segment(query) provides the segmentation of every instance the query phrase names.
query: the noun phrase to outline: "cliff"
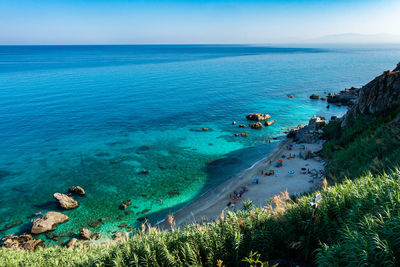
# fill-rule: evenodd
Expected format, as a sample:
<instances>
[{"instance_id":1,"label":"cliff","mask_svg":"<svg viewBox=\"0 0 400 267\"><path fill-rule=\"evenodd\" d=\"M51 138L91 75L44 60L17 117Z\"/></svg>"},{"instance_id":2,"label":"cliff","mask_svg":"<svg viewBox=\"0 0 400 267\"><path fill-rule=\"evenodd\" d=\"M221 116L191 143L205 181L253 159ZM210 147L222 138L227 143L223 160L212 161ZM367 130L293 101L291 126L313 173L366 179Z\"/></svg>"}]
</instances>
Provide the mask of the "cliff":
<instances>
[{"instance_id":1,"label":"cliff","mask_svg":"<svg viewBox=\"0 0 400 267\"><path fill-rule=\"evenodd\" d=\"M400 62L393 71L386 71L381 75L362 87L359 93L359 96L355 103L349 108L343 119L342 126L345 126L351 118L355 118L363 114L385 115L389 111L399 104L400 100Z\"/></svg>"}]
</instances>

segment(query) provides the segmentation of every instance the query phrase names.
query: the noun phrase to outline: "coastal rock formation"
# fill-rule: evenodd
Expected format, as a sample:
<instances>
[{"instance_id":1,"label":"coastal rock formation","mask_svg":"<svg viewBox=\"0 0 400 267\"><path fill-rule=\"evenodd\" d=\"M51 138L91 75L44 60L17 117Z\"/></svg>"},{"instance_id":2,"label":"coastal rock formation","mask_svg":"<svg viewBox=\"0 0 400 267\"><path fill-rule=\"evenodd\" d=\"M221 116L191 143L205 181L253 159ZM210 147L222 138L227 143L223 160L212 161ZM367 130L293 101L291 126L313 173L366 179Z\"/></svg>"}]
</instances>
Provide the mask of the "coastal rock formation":
<instances>
[{"instance_id":1,"label":"coastal rock formation","mask_svg":"<svg viewBox=\"0 0 400 267\"><path fill-rule=\"evenodd\" d=\"M288 98L294 98L294 95L287 95Z\"/></svg>"},{"instance_id":2,"label":"coastal rock formation","mask_svg":"<svg viewBox=\"0 0 400 267\"><path fill-rule=\"evenodd\" d=\"M70 209L75 208L79 206L78 202L71 197L68 196L68 195L60 193L55 193L53 196L58 202L61 207L61 208L66 209Z\"/></svg>"},{"instance_id":3,"label":"coastal rock formation","mask_svg":"<svg viewBox=\"0 0 400 267\"><path fill-rule=\"evenodd\" d=\"M54 230L57 225L66 222L70 219L67 215L57 212L47 212L42 218L38 218L33 221L33 225L31 229L31 233L34 234L38 234L53 230Z\"/></svg>"},{"instance_id":4,"label":"coastal rock formation","mask_svg":"<svg viewBox=\"0 0 400 267\"><path fill-rule=\"evenodd\" d=\"M297 128L291 129L287 135L288 138L293 138L295 142L304 143L315 143L319 141L323 133L321 129L325 126L326 122L324 117L317 117L315 114L310 120L308 125L307 125L303 127L302 128L300 124Z\"/></svg>"},{"instance_id":5,"label":"coastal rock formation","mask_svg":"<svg viewBox=\"0 0 400 267\"><path fill-rule=\"evenodd\" d=\"M73 186L69 188L68 191L69 193L74 194L80 195L83 196L85 195L85 191L82 187L78 186Z\"/></svg>"},{"instance_id":6,"label":"coastal rock formation","mask_svg":"<svg viewBox=\"0 0 400 267\"><path fill-rule=\"evenodd\" d=\"M76 243L78 240L75 238L71 238L66 245L67 248L72 249L75 247Z\"/></svg>"},{"instance_id":7,"label":"coastal rock formation","mask_svg":"<svg viewBox=\"0 0 400 267\"><path fill-rule=\"evenodd\" d=\"M345 126L349 120L363 114L368 114L383 115L399 104L400 98L400 62L394 71L385 71L384 73L365 85L360 89L359 96L354 105L349 108L343 119L342 126Z\"/></svg>"},{"instance_id":8,"label":"coastal rock formation","mask_svg":"<svg viewBox=\"0 0 400 267\"><path fill-rule=\"evenodd\" d=\"M318 100L319 98L319 96L315 94L312 94L310 97L310 99Z\"/></svg>"},{"instance_id":9,"label":"coastal rock formation","mask_svg":"<svg viewBox=\"0 0 400 267\"><path fill-rule=\"evenodd\" d=\"M243 124L240 124L239 127L241 128L245 128L247 126Z\"/></svg>"},{"instance_id":10,"label":"coastal rock formation","mask_svg":"<svg viewBox=\"0 0 400 267\"><path fill-rule=\"evenodd\" d=\"M249 125L252 129L259 129L263 128L263 124L260 122L256 122L258 123L253 123Z\"/></svg>"},{"instance_id":11,"label":"coastal rock formation","mask_svg":"<svg viewBox=\"0 0 400 267\"><path fill-rule=\"evenodd\" d=\"M272 121L265 121L264 125L267 126L269 126L275 123L275 120L270 120Z\"/></svg>"},{"instance_id":12,"label":"coastal rock formation","mask_svg":"<svg viewBox=\"0 0 400 267\"><path fill-rule=\"evenodd\" d=\"M339 105L350 106L354 104L358 97L360 90L360 88L356 88L352 87L353 88L343 90L336 94L328 94L327 98L327 102Z\"/></svg>"},{"instance_id":13,"label":"coastal rock formation","mask_svg":"<svg viewBox=\"0 0 400 267\"><path fill-rule=\"evenodd\" d=\"M11 234L6 236L2 239L3 243L3 246L7 248L22 249L28 251L33 251L37 246L43 242L43 240L41 239L34 239L30 234L26 234L18 236L13 236L13 234Z\"/></svg>"},{"instance_id":14,"label":"coastal rock formation","mask_svg":"<svg viewBox=\"0 0 400 267\"><path fill-rule=\"evenodd\" d=\"M251 113L253 114L248 114L246 117L246 119L254 121L262 121L267 120L272 117L268 114L256 113Z\"/></svg>"},{"instance_id":15,"label":"coastal rock formation","mask_svg":"<svg viewBox=\"0 0 400 267\"><path fill-rule=\"evenodd\" d=\"M247 136L247 132L242 132L240 135L240 136L245 137Z\"/></svg>"},{"instance_id":16,"label":"coastal rock formation","mask_svg":"<svg viewBox=\"0 0 400 267\"><path fill-rule=\"evenodd\" d=\"M92 235L91 231L85 228L82 228L80 232L79 233L79 237L82 239L86 240L90 240L91 238L91 233Z\"/></svg>"}]
</instances>

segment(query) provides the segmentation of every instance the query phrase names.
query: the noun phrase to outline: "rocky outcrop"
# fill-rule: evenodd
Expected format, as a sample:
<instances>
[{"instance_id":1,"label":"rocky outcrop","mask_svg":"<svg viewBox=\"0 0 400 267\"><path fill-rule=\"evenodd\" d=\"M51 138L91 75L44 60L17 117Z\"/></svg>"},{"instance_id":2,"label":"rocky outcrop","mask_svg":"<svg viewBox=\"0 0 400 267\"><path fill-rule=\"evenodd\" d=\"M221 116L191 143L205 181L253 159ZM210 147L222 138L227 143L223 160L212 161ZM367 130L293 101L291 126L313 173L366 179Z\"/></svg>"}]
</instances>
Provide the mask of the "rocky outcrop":
<instances>
[{"instance_id":1,"label":"rocky outcrop","mask_svg":"<svg viewBox=\"0 0 400 267\"><path fill-rule=\"evenodd\" d=\"M60 193L55 193L53 196L58 202L61 208L66 209L70 209L75 208L79 206L78 202L71 197L68 196L68 195Z\"/></svg>"},{"instance_id":2,"label":"rocky outcrop","mask_svg":"<svg viewBox=\"0 0 400 267\"><path fill-rule=\"evenodd\" d=\"M356 88L352 87L353 88L343 90L336 94L332 94L330 93L327 97L327 102L330 103L338 105L350 106L354 104L358 97L360 90L360 88Z\"/></svg>"},{"instance_id":3,"label":"rocky outcrop","mask_svg":"<svg viewBox=\"0 0 400 267\"><path fill-rule=\"evenodd\" d=\"M79 233L79 237L84 240L90 240L91 238L92 232L89 230L85 228L82 228L80 232Z\"/></svg>"},{"instance_id":4,"label":"rocky outcrop","mask_svg":"<svg viewBox=\"0 0 400 267\"><path fill-rule=\"evenodd\" d=\"M69 188L68 191L69 193L74 194L80 195L83 196L85 195L85 191L82 187L78 186L73 186Z\"/></svg>"},{"instance_id":5,"label":"rocky outcrop","mask_svg":"<svg viewBox=\"0 0 400 267\"><path fill-rule=\"evenodd\" d=\"M33 221L33 225L31 229L31 233L34 234L38 234L53 230L54 230L57 225L66 222L70 219L67 215L57 212L47 212L42 218L38 218Z\"/></svg>"},{"instance_id":6,"label":"rocky outcrop","mask_svg":"<svg viewBox=\"0 0 400 267\"><path fill-rule=\"evenodd\" d=\"M318 100L319 98L319 96L315 94L312 94L309 98L314 100Z\"/></svg>"},{"instance_id":7,"label":"rocky outcrop","mask_svg":"<svg viewBox=\"0 0 400 267\"><path fill-rule=\"evenodd\" d=\"M398 105L400 101L400 62L394 71L385 71L384 73L365 85L360 89L359 96L354 105L349 108L343 119L342 126L346 126L349 119L365 114L384 115Z\"/></svg>"},{"instance_id":8,"label":"rocky outcrop","mask_svg":"<svg viewBox=\"0 0 400 267\"><path fill-rule=\"evenodd\" d=\"M306 126L302 127L300 124L297 128L291 129L287 135L288 138L293 138L295 142L302 143L316 143L319 141L323 134L322 128L324 127L326 123L324 117L318 117L314 115Z\"/></svg>"},{"instance_id":9,"label":"rocky outcrop","mask_svg":"<svg viewBox=\"0 0 400 267\"><path fill-rule=\"evenodd\" d=\"M253 123L249 125L252 129L259 129L263 128L263 124L260 122L256 122L258 123Z\"/></svg>"},{"instance_id":10,"label":"rocky outcrop","mask_svg":"<svg viewBox=\"0 0 400 267\"><path fill-rule=\"evenodd\" d=\"M67 248L72 249L75 247L76 243L78 240L75 238L71 238L66 245Z\"/></svg>"},{"instance_id":11,"label":"rocky outcrop","mask_svg":"<svg viewBox=\"0 0 400 267\"><path fill-rule=\"evenodd\" d=\"M275 120L270 120L272 121L265 121L264 125L266 126L270 126L275 123Z\"/></svg>"},{"instance_id":12,"label":"rocky outcrop","mask_svg":"<svg viewBox=\"0 0 400 267\"><path fill-rule=\"evenodd\" d=\"M253 114L248 114L246 117L246 119L254 121L262 121L267 120L272 117L268 114L256 113L251 113Z\"/></svg>"},{"instance_id":13,"label":"rocky outcrop","mask_svg":"<svg viewBox=\"0 0 400 267\"><path fill-rule=\"evenodd\" d=\"M22 249L28 251L33 251L37 246L43 242L43 240L41 239L34 239L30 234L26 234L18 236L13 236L13 234L11 234L6 236L2 239L3 243L3 246L7 248Z\"/></svg>"}]
</instances>

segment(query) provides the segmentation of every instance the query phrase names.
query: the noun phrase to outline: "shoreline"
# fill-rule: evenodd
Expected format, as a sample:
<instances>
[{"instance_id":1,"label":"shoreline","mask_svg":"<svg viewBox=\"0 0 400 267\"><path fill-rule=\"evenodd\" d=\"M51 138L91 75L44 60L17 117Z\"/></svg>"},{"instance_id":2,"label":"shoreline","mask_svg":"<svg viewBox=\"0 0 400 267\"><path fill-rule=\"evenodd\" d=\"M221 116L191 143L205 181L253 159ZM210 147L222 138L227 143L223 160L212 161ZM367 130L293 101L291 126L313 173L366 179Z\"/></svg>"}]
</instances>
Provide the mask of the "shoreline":
<instances>
[{"instance_id":1,"label":"shoreline","mask_svg":"<svg viewBox=\"0 0 400 267\"><path fill-rule=\"evenodd\" d=\"M311 190L314 185L309 183L309 176L297 174L297 166L305 161L297 157L290 161L286 159L283 167L274 170L287 172L287 168L296 170L292 177L285 179L288 174L283 173L281 177L265 176L260 173L270 167L282 155L287 154L287 146L294 141L290 138L286 138L271 152L266 156L253 164L250 168L245 169L233 177L206 192L196 200L179 210L171 214L174 218L175 223L177 227L192 223L200 222L204 220L211 221L217 219L222 211L229 209L227 205L230 202L235 204L234 209L240 209L243 200L251 200L255 205L260 206L273 196L282 192L288 190L290 194L301 193ZM230 195L235 191L239 191L242 186L248 187L249 191L244 194L237 202L230 199ZM170 229L170 225L166 219L158 222L155 226L161 229ZM312 159L306 162L307 165L312 162L313 169L323 170L323 165ZM322 144L304 144L314 151L320 148ZM252 184L253 178L259 178L259 184ZM292 152L298 155L298 150L294 148Z\"/></svg>"}]
</instances>

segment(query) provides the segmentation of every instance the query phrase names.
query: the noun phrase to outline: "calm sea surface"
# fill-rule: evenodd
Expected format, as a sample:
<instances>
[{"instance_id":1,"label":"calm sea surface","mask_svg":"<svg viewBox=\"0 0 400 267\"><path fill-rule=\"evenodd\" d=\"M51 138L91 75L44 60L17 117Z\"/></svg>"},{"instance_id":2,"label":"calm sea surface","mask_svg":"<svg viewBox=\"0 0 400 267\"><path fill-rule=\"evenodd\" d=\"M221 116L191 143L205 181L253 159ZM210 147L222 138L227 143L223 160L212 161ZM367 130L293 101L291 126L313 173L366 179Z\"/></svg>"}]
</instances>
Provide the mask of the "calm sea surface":
<instances>
[{"instance_id":1,"label":"calm sea surface","mask_svg":"<svg viewBox=\"0 0 400 267\"><path fill-rule=\"evenodd\" d=\"M122 223L137 226L137 218L147 215L154 223L198 197L212 187L251 165L263 157L277 145L278 141L268 143L269 138L282 137L286 128L306 123L313 114L329 116L342 114L346 109L332 106L328 111L325 102L308 100L311 93L335 92L352 86L361 86L386 69L393 69L400 60L400 49L327 49L279 48L255 46L0 46L0 187L0 227L21 220L20 224L8 230L0 232L0 236L27 231L30 227L32 213L58 210L52 193L66 191L70 185L84 186L87 197L76 197L80 204L79 208L63 212L71 217L70 221L58 227L55 233L62 235L59 242L63 242L91 222L103 217L106 222L90 229L108 236ZM273 126L259 130L248 130L248 137L234 137L243 130L231 124L233 120L246 124L245 115L251 112L269 113L276 122ZM133 202L126 212L119 210L118 205L127 198ZM207 127L210 131L201 131L201 127ZM296 95L292 100L287 94Z\"/></svg>"}]
</instances>

